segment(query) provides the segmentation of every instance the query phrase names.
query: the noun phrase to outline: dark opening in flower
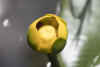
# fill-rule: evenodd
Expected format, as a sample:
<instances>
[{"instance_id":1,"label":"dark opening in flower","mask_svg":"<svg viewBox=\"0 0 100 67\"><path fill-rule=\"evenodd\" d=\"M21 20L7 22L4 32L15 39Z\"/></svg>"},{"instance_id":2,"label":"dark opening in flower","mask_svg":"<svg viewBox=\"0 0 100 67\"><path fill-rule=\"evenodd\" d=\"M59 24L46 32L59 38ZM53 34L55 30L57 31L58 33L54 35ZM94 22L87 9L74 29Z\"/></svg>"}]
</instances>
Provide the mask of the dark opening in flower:
<instances>
[{"instance_id":1,"label":"dark opening in flower","mask_svg":"<svg viewBox=\"0 0 100 67\"><path fill-rule=\"evenodd\" d=\"M40 18L31 24L28 31L28 42L31 47L35 50L42 52L48 53L59 52L64 48L66 42L67 36L67 27L65 22L59 17L51 14L48 14Z\"/></svg>"}]
</instances>

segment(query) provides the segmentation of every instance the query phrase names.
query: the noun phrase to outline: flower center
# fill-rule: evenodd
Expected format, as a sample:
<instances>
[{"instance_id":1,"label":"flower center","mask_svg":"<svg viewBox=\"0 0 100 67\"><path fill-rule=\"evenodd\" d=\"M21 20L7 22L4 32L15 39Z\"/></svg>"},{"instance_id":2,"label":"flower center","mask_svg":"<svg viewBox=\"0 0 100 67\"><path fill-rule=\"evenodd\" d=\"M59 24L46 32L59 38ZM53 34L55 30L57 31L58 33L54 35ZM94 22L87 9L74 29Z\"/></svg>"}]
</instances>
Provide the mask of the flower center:
<instances>
[{"instance_id":1,"label":"flower center","mask_svg":"<svg viewBox=\"0 0 100 67\"><path fill-rule=\"evenodd\" d=\"M55 28L49 25L44 25L46 26L41 27L39 31L40 35L43 39L50 40L56 37L56 35Z\"/></svg>"}]
</instances>

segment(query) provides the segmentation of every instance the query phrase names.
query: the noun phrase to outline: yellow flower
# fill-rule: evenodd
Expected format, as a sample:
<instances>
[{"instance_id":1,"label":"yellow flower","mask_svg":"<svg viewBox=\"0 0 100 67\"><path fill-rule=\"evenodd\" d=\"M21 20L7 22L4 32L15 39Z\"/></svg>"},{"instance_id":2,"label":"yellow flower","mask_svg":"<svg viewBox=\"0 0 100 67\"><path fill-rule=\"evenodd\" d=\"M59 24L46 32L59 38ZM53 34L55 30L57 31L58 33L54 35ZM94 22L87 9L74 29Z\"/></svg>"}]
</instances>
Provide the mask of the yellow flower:
<instances>
[{"instance_id":1,"label":"yellow flower","mask_svg":"<svg viewBox=\"0 0 100 67\"><path fill-rule=\"evenodd\" d=\"M38 19L32 23L29 27L27 36L27 40L31 48L35 50L40 52L49 53L49 54L52 53L59 53L64 47L65 46L68 33L67 30L67 25L65 21L59 17L55 15L51 14L46 14L46 15Z\"/></svg>"}]
</instances>

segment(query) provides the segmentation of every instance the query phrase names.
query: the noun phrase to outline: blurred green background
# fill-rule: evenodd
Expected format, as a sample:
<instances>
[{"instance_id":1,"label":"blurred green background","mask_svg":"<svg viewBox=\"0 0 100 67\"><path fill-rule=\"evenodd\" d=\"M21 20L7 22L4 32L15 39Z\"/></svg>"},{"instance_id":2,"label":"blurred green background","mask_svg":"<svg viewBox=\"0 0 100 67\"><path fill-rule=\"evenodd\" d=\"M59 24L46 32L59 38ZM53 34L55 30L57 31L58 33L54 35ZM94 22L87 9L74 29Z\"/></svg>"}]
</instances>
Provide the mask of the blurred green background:
<instances>
[{"instance_id":1,"label":"blurred green background","mask_svg":"<svg viewBox=\"0 0 100 67\"><path fill-rule=\"evenodd\" d=\"M0 67L49 67L50 63L48 63L49 59L48 61L47 55L39 53L36 52L31 49L30 48L27 43L27 41L26 39L28 26L35 20L40 17L48 13L56 14L57 15L61 17L66 21L67 21L68 33L68 37L66 46L62 52L57 56L58 62L59 62L61 67L100 67L100 26L100 0L0 0Z\"/></svg>"},{"instance_id":2,"label":"blurred green background","mask_svg":"<svg viewBox=\"0 0 100 67\"><path fill-rule=\"evenodd\" d=\"M61 11L60 12L60 16L67 21L68 31L69 34L68 37L67 43L65 48L62 52L61 54L66 66L64 67L100 67L100 34L99 36L100 30L100 0L63 0L62 3Z\"/></svg>"}]
</instances>

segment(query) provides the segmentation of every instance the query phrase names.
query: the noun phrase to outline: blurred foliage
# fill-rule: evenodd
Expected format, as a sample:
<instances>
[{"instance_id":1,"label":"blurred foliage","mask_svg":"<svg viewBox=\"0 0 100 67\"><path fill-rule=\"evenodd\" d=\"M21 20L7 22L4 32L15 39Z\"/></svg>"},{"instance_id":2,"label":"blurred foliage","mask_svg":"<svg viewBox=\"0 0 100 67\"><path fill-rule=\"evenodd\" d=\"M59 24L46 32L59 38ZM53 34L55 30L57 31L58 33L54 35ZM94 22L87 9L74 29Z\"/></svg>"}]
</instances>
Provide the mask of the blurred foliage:
<instances>
[{"instance_id":1,"label":"blurred foliage","mask_svg":"<svg viewBox=\"0 0 100 67\"><path fill-rule=\"evenodd\" d=\"M100 1L98 0L93 1L95 0L62 0L62 3L61 3L59 15L64 19L67 21L68 31L69 34L68 35L67 46L66 47L61 53L62 60L65 62L66 66L61 66L64 67L100 67L100 39L100 34L99 36L100 30L100 9L99 5L100 7Z\"/></svg>"}]
</instances>

